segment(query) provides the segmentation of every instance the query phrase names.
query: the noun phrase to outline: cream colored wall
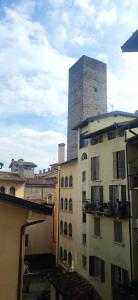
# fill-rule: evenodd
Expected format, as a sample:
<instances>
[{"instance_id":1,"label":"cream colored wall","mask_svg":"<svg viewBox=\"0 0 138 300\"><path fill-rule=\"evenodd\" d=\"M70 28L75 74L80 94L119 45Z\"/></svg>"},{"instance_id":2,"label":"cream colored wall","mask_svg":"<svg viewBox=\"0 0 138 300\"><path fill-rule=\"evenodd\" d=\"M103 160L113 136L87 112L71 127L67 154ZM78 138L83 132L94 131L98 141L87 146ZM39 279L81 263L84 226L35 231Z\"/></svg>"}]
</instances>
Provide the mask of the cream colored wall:
<instances>
[{"instance_id":1,"label":"cream colored wall","mask_svg":"<svg viewBox=\"0 0 138 300\"><path fill-rule=\"evenodd\" d=\"M5 188L5 192L6 194L10 194L10 189L11 187L15 187L16 193L15 191L15 196L20 198L24 198L24 189L25 187L23 182L19 182L12 180L0 180L0 186L6 187Z\"/></svg>"},{"instance_id":2,"label":"cream colored wall","mask_svg":"<svg viewBox=\"0 0 138 300\"><path fill-rule=\"evenodd\" d=\"M36 254L40 254L51 253L52 234L52 225L53 219L52 221L52 216L47 216L45 215L32 212L32 214L31 212L28 219L29 221L40 220L44 220L44 222L40 223L30 226L26 229L26 234L28 234L28 247L26 247L26 254L29 255Z\"/></svg>"},{"instance_id":3,"label":"cream colored wall","mask_svg":"<svg viewBox=\"0 0 138 300\"><path fill-rule=\"evenodd\" d=\"M8 204L0 202L0 235L1 239L0 248L0 271L1 269L0 276L0 299L3 300L13 300L17 299L17 292L18 272L19 257L20 235L20 229L22 224L26 222L27 214L28 214L27 210Z\"/></svg>"},{"instance_id":4,"label":"cream colored wall","mask_svg":"<svg viewBox=\"0 0 138 300\"><path fill-rule=\"evenodd\" d=\"M63 222L67 222L67 224L71 223L72 225L72 237L64 236L66 235L59 234L59 247L61 246L62 248L67 250L68 253L71 252L73 261L72 264L73 269L76 269L77 265L78 254L76 250L77 248L76 244L77 242L77 233L78 235L77 229L78 215L77 211L78 203L80 200L78 197L78 191L77 166L77 162L72 162L61 166L60 175L60 179L63 175L63 177L72 175L73 179L73 187L70 187L60 188L60 199L63 198L63 199L67 198L68 200L71 198L73 202L73 213L59 210L59 223L61 219Z\"/></svg>"}]
</instances>

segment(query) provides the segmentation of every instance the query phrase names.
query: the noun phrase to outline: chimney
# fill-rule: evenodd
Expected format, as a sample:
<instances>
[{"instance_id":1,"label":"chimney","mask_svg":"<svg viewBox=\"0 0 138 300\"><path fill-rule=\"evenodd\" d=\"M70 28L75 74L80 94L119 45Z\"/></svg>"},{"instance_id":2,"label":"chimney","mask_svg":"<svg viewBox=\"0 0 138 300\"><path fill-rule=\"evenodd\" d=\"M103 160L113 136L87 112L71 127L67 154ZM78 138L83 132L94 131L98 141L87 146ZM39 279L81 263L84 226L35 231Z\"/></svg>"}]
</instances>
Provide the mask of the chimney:
<instances>
[{"instance_id":1,"label":"chimney","mask_svg":"<svg viewBox=\"0 0 138 300\"><path fill-rule=\"evenodd\" d=\"M65 144L64 143L60 143L59 145L58 143L58 163L61 163L65 161Z\"/></svg>"}]
</instances>

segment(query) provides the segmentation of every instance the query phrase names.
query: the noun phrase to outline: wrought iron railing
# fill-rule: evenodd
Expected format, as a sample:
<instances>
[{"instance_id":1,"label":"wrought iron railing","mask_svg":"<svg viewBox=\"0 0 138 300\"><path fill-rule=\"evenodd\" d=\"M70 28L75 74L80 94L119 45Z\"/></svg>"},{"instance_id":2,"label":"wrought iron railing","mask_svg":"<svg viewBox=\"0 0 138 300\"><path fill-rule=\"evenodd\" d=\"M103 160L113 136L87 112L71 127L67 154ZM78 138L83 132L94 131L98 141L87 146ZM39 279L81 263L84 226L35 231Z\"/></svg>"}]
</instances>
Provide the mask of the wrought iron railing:
<instances>
[{"instance_id":1,"label":"wrought iron railing","mask_svg":"<svg viewBox=\"0 0 138 300\"><path fill-rule=\"evenodd\" d=\"M90 213L100 215L109 216L107 217L112 217L127 218L129 215L129 206L127 201L123 202L124 201L119 201L115 203L110 202L112 201L107 202L103 202L99 201L100 202L96 201L98 202L90 202L85 204L85 209L86 213Z\"/></svg>"}]
</instances>

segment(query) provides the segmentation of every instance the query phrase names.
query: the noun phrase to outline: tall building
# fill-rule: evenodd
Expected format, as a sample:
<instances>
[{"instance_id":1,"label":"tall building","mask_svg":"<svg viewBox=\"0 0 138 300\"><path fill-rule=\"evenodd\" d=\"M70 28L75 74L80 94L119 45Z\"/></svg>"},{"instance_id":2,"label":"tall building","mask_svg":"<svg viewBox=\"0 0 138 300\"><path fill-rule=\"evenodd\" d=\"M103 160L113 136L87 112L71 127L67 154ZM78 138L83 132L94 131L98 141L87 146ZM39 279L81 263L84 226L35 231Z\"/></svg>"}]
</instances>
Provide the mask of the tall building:
<instances>
[{"instance_id":1,"label":"tall building","mask_svg":"<svg viewBox=\"0 0 138 300\"><path fill-rule=\"evenodd\" d=\"M77 132L73 131L72 128L82 121L86 119L91 116L98 115L107 111L107 71L106 64L95 59L86 56L82 56L69 70L69 80L68 103L68 122L67 145L67 160L74 159L77 155Z\"/></svg>"}]
</instances>

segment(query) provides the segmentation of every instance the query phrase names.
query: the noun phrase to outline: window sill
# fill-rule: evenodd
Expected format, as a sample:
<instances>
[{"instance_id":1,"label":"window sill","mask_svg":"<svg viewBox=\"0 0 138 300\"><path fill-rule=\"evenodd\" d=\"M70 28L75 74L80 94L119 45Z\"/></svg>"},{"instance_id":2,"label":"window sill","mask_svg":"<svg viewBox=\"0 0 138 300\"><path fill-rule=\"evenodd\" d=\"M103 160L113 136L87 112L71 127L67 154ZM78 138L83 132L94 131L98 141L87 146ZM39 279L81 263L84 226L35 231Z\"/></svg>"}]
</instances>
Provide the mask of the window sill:
<instances>
[{"instance_id":1,"label":"window sill","mask_svg":"<svg viewBox=\"0 0 138 300\"><path fill-rule=\"evenodd\" d=\"M92 235L92 237L98 239L102 239L102 236L94 235Z\"/></svg>"},{"instance_id":2,"label":"window sill","mask_svg":"<svg viewBox=\"0 0 138 300\"><path fill-rule=\"evenodd\" d=\"M123 243L116 242L118 241L113 241L114 245L122 247L125 247L125 243L121 242Z\"/></svg>"},{"instance_id":3,"label":"window sill","mask_svg":"<svg viewBox=\"0 0 138 300\"><path fill-rule=\"evenodd\" d=\"M127 179L125 178L121 178L123 177L119 178L113 178L112 181L121 181Z\"/></svg>"}]
</instances>

